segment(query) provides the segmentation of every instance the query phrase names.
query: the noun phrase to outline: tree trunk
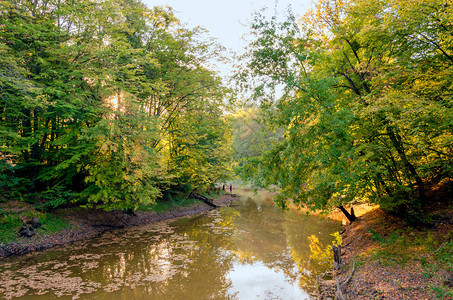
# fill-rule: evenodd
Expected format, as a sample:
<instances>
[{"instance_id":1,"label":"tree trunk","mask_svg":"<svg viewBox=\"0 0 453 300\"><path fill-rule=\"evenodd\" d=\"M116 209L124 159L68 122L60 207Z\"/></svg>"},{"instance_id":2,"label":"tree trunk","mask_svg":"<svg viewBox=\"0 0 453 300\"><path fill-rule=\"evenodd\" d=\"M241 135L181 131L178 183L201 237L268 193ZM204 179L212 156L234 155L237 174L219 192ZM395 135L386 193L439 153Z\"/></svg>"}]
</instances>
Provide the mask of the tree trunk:
<instances>
[{"instance_id":1,"label":"tree trunk","mask_svg":"<svg viewBox=\"0 0 453 300\"><path fill-rule=\"evenodd\" d=\"M343 213L351 223L357 219L354 212L353 208L351 208L351 213L350 213L341 205L337 207L343 212Z\"/></svg>"},{"instance_id":2,"label":"tree trunk","mask_svg":"<svg viewBox=\"0 0 453 300\"><path fill-rule=\"evenodd\" d=\"M421 202L425 202L426 196L424 183L423 181L417 172L414 166L409 161L407 157L402 143L401 138L398 133L394 131L393 127L389 125L387 128L388 135L392 143L400 157L405 167L409 177L413 177L417 185L419 195Z\"/></svg>"},{"instance_id":3,"label":"tree trunk","mask_svg":"<svg viewBox=\"0 0 453 300\"><path fill-rule=\"evenodd\" d=\"M339 245L337 246L333 245L332 248L334 259L334 268L335 270L339 270L341 267L341 246Z\"/></svg>"},{"instance_id":4,"label":"tree trunk","mask_svg":"<svg viewBox=\"0 0 453 300\"><path fill-rule=\"evenodd\" d=\"M198 194L192 192L189 197L191 197L202 201L210 206L214 208L217 208L220 207L213 203L212 199L207 198L202 195Z\"/></svg>"}]
</instances>

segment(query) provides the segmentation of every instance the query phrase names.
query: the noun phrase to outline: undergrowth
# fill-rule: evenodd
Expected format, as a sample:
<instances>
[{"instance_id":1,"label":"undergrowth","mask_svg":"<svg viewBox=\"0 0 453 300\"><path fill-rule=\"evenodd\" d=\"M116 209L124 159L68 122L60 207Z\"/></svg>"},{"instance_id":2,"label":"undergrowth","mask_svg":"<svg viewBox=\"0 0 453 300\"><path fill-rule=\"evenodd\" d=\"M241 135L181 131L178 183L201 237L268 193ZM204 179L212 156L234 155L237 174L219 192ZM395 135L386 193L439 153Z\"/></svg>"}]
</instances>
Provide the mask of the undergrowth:
<instances>
[{"instance_id":1,"label":"undergrowth","mask_svg":"<svg viewBox=\"0 0 453 300\"><path fill-rule=\"evenodd\" d=\"M8 211L2 209L0 212L0 244L4 244L16 241L20 241L22 238L18 235L19 230L23 223L23 217L38 218L42 226L35 229L36 235L47 235L55 233L70 227L71 226L70 222L61 217L49 213L45 213L34 211L19 212L19 213Z\"/></svg>"},{"instance_id":2,"label":"undergrowth","mask_svg":"<svg viewBox=\"0 0 453 300\"><path fill-rule=\"evenodd\" d=\"M369 228L373 240L379 244L379 247L370 253L370 259L384 266L394 266L398 265L404 267L407 263L414 262L419 263L423 270L422 275L428 279L436 279L426 286L434 295L438 299L453 299L453 284L451 276L453 273L453 231L446 235L440 235L427 230L423 231L416 230L412 228L404 230L399 229L385 236Z\"/></svg>"}]
</instances>

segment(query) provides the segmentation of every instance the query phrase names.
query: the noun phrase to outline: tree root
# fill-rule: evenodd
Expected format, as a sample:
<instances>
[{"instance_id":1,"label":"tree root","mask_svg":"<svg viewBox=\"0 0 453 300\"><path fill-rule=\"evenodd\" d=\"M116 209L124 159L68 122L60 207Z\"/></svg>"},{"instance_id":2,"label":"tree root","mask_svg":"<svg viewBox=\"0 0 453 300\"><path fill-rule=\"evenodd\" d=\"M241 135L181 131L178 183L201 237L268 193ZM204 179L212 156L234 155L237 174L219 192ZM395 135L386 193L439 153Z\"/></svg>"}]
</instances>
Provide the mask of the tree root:
<instances>
[{"instance_id":1,"label":"tree root","mask_svg":"<svg viewBox=\"0 0 453 300\"><path fill-rule=\"evenodd\" d=\"M341 300L345 300L342 290L346 284L347 285L350 281L355 271L355 261L352 257L353 265L352 270L349 276L345 281L341 282L341 279L339 278L336 285L337 285L337 289L336 296Z\"/></svg>"}]
</instances>

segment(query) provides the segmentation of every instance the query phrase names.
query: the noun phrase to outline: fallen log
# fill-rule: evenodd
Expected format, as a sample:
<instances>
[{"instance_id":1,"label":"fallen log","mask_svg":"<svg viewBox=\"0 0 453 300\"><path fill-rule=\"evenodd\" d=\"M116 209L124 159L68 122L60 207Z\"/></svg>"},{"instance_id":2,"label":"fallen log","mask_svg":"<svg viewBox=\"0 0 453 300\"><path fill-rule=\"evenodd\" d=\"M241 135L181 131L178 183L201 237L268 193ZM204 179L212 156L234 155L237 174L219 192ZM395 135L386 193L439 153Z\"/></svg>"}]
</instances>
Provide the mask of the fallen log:
<instances>
[{"instance_id":1,"label":"fallen log","mask_svg":"<svg viewBox=\"0 0 453 300\"><path fill-rule=\"evenodd\" d=\"M214 208L217 208L220 207L213 203L213 200L206 197L202 195L198 194L192 192L189 197L203 201L205 203L210 206Z\"/></svg>"}]
</instances>

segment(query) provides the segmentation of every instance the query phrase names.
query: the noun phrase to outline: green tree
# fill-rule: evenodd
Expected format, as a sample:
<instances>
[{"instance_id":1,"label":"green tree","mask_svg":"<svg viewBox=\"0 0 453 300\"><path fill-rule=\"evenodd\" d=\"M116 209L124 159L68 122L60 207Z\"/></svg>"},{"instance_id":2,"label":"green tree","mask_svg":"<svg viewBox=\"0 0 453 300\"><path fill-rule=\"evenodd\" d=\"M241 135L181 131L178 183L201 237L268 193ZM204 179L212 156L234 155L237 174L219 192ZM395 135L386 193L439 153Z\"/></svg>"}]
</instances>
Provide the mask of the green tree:
<instances>
[{"instance_id":1,"label":"green tree","mask_svg":"<svg viewBox=\"0 0 453 300\"><path fill-rule=\"evenodd\" d=\"M135 209L143 205L152 205L170 185L193 183L193 176L179 176L186 165L179 168L169 161L175 157L167 155L168 149L180 147L182 135L192 136L197 141L185 150L194 161L190 164L203 166L196 175L202 178L194 187L204 188L222 176L219 167L226 165L229 158L227 124L223 121L220 107L225 90L219 79L203 63L211 55L217 55L218 47L210 40L205 40L201 28L187 29L181 26L170 9L158 7L149 9L138 0L107 1L35 0L9 0L0 2L0 130L2 162L1 176L15 176L18 188L28 182L25 191L50 200L47 206L58 206L72 200L107 209ZM202 109L199 115L194 111Z\"/></svg>"},{"instance_id":2,"label":"green tree","mask_svg":"<svg viewBox=\"0 0 453 300\"><path fill-rule=\"evenodd\" d=\"M254 26L256 40L251 45L248 67L242 75L264 77L265 86L257 89L257 92L283 83L285 94L274 103L263 102L273 110L270 122L285 129L285 139L258 162L266 171L261 175L268 184L277 183L282 189L280 200L283 207L287 198L312 208L330 208L361 199L380 204L387 209L404 213L417 212L421 204L427 203L431 186L451 178L451 75L451 21L448 16L452 6L444 1L415 2L409 6L405 1L359 1L322 0L297 24L293 16L281 24L258 16Z\"/></svg>"}]
</instances>

